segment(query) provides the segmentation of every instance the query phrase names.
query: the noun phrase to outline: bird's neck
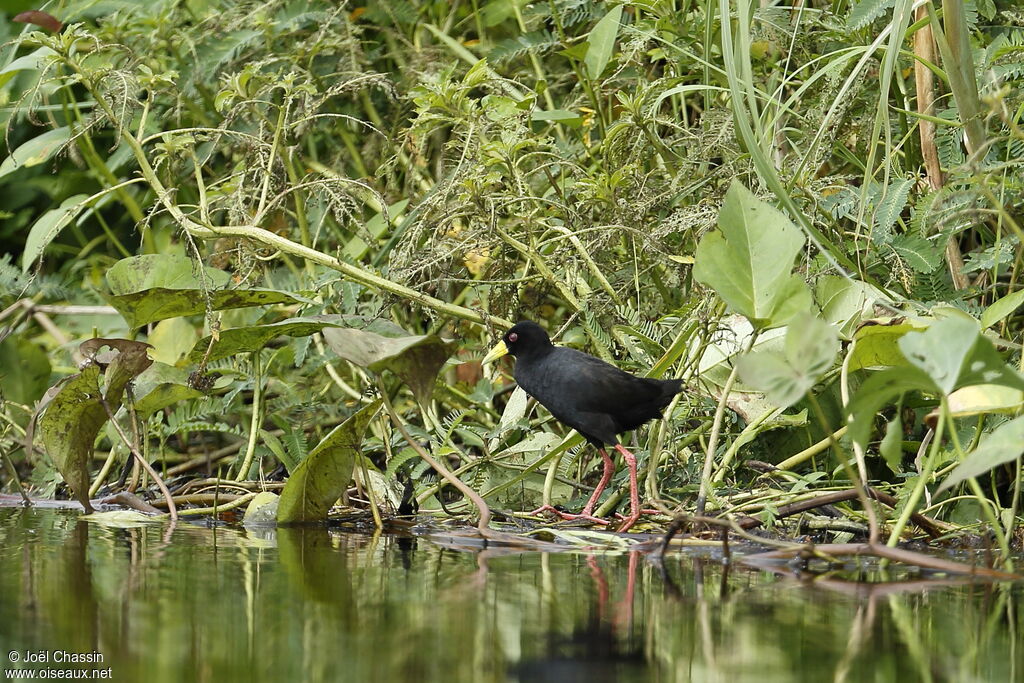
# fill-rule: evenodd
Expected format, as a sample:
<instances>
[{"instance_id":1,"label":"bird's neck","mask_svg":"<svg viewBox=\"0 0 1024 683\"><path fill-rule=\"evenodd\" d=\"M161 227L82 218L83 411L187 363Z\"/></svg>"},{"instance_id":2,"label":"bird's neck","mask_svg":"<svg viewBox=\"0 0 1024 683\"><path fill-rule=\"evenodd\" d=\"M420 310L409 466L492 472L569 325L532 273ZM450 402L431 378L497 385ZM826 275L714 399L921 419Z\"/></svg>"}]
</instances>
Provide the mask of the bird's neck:
<instances>
[{"instance_id":1,"label":"bird's neck","mask_svg":"<svg viewBox=\"0 0 1024 683\"><path fill-rule=\"evenodd\" d=\"M536 362L544 358L554 351L555 347L551 343L533 348L528 351L519 353L517 356L517 361Z\"/></svg>"}]
</instances>

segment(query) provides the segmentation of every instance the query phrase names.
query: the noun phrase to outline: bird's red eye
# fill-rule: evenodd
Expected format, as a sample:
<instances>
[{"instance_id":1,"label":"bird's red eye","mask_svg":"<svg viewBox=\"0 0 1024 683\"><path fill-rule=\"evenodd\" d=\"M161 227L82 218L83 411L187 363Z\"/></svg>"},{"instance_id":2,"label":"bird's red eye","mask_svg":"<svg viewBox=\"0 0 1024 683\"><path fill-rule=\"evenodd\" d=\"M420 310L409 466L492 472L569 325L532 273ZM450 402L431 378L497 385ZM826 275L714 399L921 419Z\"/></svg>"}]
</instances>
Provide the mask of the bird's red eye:
<instances>
[{"instance_id":1,"label":"bird's red eye","mask_svg":"<svg viewBox=\"0 0 1024 683\"><path fill-rule=\"evenodd\" d=\"M516 333L510 333L508 336L508 341L511 343L515 343L518 339L518 334Z\"/></svg>"}]
</instances>

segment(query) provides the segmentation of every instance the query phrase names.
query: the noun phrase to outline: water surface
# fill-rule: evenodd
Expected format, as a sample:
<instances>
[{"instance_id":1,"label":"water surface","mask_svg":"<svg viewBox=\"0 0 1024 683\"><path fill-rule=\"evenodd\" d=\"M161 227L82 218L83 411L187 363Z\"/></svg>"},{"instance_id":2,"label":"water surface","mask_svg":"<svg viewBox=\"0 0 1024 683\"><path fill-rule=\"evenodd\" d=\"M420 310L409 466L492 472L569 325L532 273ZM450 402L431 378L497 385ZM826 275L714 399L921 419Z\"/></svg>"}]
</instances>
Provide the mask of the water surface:
<instances>
[{"instance_id":1,"label":"water surface","mask_svg":"<svg viewBox=\"0 0 1024 683\"><path fill-rule=\"evenodd\" d=\"M452 549L423 537L374 536L317 528L258 531L187 524L118 529L80 521L76 512L0 507L0 667L8 678L14 670L74 670L119 681L397 681L1024 681L1024 651L1021 610L1024 588L1019 584L928 584L908 574L870 588L849 583L849 573L807 582L723 564L714 554L670 556L662 568L639 553L475 553ZM103 661L67 662L90 656Z\"/></svg>"}]
</instances>

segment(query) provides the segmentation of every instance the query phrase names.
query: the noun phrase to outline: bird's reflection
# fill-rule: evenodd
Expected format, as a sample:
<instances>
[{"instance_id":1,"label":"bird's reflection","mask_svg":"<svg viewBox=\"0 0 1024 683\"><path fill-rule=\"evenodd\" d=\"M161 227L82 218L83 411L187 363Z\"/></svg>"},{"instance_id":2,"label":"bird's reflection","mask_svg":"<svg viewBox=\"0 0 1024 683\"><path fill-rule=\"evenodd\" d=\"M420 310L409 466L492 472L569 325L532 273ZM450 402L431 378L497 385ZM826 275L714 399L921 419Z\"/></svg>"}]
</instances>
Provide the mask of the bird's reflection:
<instances>
[{"instance_id":1,"label":"bird's reflection","mask_svg":"<svg viewBox=\"0 0 1024 683\"><path fill-rule=\"evenodd\" d=\"M591 555L586 558L594 596L588 618L568 635L554 635L548 639L545 655L523 660L509 670L508 680L539 682L553 681L566 682L596 682L630 680L647 680L649 669L641 639L633 638L633 607L640 553L628 553L626 586L620 599L613 602L611 596L612 591L598 556Z\"/></svg>"}]
</instances>

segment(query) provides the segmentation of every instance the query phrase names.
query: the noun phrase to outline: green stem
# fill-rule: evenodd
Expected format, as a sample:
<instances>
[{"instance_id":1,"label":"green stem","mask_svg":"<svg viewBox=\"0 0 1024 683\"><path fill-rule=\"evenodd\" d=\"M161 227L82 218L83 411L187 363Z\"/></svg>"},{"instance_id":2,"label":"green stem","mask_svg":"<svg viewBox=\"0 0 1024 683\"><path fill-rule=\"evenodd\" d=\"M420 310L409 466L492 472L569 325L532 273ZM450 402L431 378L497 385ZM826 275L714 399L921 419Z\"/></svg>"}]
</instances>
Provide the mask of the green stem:
<instances>
[{"instance_id":1,"label":"green stem","mask_svg":"<svg viewBox=\"0 0 1024 683\"><path fill-rule=\"evenodd\" d=\"M254 383L251 422L245 455L235 479L237 481L244 481L252 464L261 421L261 405L263 377L261 371L260 350L252 352L253 374Z\"/></svg>"},{"instance_id":2,"label":"green stem","mask_svg":"<svg viewBox=\"0 0 1024 683\"><path fill-rule=\"evenodd\" d=\"M700 488L696 504L695 516L704 516L707 500L711 486L711 476L714 463L714 456L717 446L729 394L738 376L738 364L734 364L729 376L722 389L722 394L717 406L705 456L701 477ZM746 354L751 350L761 330L755 328L740 355Z\"/></svg>"},{"instance_id":3,"label":"green stem","mask_svg":"<svg viewBox=\"0 0 1024 683\"><path fill-rule=\"evenodd\" d=\"M894 548L898 543L903 531L909 521L911 515L916 511L928 481L932 475L946 424L945 415L948 411L948 405L945 395L941 401L940 409L943 413L935 430L935 437L932 443L922 471L894 526L886 545Z\"/></svg>"}]
</instances>

